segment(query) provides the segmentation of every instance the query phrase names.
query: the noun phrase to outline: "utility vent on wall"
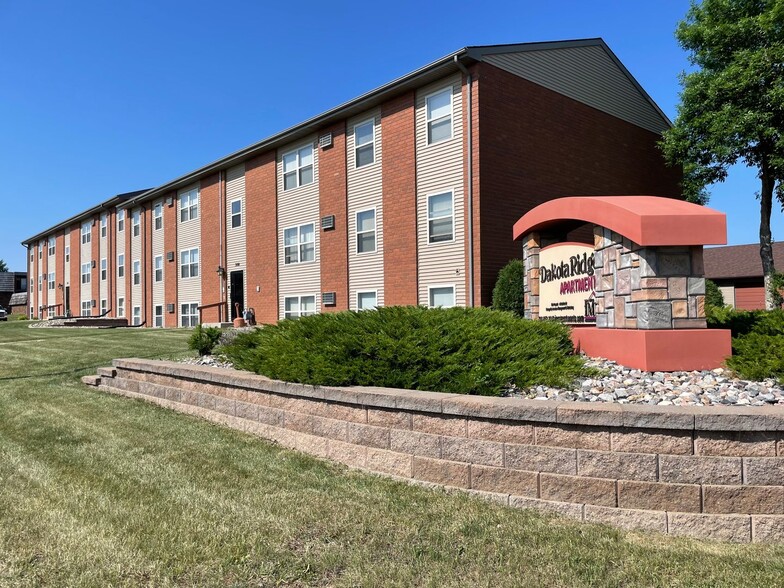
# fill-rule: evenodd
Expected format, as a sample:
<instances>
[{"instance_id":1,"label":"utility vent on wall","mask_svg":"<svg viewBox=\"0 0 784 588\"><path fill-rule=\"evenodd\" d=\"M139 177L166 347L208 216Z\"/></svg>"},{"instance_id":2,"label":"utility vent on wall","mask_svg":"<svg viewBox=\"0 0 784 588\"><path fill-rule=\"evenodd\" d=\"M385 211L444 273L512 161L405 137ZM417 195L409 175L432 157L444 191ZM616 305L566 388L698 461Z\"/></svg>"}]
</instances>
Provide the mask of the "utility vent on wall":
<instances>
[{"instance_id":1,"label":"utility vent on wall","mask_svg":"<svg viewBox=\"0 0 784 588\"><path fill-rule=\"evenodd\" d=\"M170 262L174 261L174 252L172 251L168 252L167 253L167 260Z\"/></svg>"},{"instance_id":2,"label":"utility vent on wall","mask_svg":"<svg viewBox=\"0 0 784 588\"><path fill-rule=\"evenodd\" d=\"M321 218L321 226L322 230L331 230L335 228L335 215L326 215Z\"/></svg>"},{"instance_id":3,"label":"utility vent on wall","mask_svg":"<svg viewBox=\"0 0 784 588\"><path fill-rule=\"evenodd\" d=\"M322 305L329 306L334 306L336 303L336 294L333 290L333 292L322 292Z\"/></svg>"},{"instance_id":4,"label":"utility vent on wall","mask_svg":"<svg viewBox=\"0 0 784 588\"><path fill-rule=\"evenodd\" d=\"M318 142L320 148L324 149L332 146L332 132L320 136Z\"/></svg>"}]
</instances>

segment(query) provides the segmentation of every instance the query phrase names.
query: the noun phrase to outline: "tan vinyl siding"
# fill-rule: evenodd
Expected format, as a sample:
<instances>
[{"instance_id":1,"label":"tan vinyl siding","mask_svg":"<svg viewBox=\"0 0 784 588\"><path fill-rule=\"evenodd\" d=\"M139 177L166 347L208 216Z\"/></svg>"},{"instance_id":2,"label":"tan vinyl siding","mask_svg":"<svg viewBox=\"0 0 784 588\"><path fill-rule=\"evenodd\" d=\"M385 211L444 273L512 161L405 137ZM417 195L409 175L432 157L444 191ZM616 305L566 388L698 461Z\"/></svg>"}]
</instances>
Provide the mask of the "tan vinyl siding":
<instances>
[{"instance_id":1,"label":"tan vinyl siding","mask_svg":"<svg viewBox=\"0 0 784 588\"><path fill-rule=\"evenodd\" d=\"M377 305L382 306L384 302L383 235L382 182L381 121L379 109L374 110L348 120L346 145L347 151L348 225L349 297L349 309L357 310L357 291L377 290ZM357 226L356 217L357 212L375 208L376 232L376 252L357 254L356 235ZM370 121L374 121L374 162L356 169L355 139L354 130L356 125Z\"/></svg>"},{"instance_id":2,"label":"tan vinyl siding","mask_svg":"<svg viewBox=\"0 0 784 588\"><path fill-rule=\"evenodd\" d=\"M115 214L115 244L116 246L115 257L110 264L114 273L114 278L116 281L116 299L111 302L115 309L115 316L118 316L118 298L126 298L126 279L130 279L128 276L128 255L126 252L126 233L129 229L129 209L124 209L125 218L124 225L124 229L121 233L117 228L117 219ZM118 277L118 257L121 253L125 256L124 271L124 277ZM129 317L128 307L129 301L125 299L125 317Z\"/></svg>"},{"instance_id":3,"label":"tan vinyl siding","mask_svg":"<svg viewBox=\"0 0 784 588\"><path fill-rule=\"evenodd\" d=\"M161 229L155 231L155 219L151 215L152 247L152 256L150 262L151 266L148 270L152 286L152 305L165 305L165 292L164 288L165 282L165 274L167 270L167 266L164 248L164 232L168 229L163 223ZM163 279L159 282L155 283L155 258L162 255L163 261ZM162 209L162 215L165 204L163 198L153 202L153 212L156 205L161 205ZM162 217L162 223L164 222L165 214ZM153 320L154 322L154 308L153 310Z\"/></svg>"},{"instance_id":4,"label":"tan vinyl siding","mask_svg":"<svg viewBox=\"0 0 784 588\"><path fill-rule=\"evenodd\" d=\"M285 297L300 295L314 295L316 299L316 312L320 312L321 305L320 292L320 240L318 148L315 146L316 136L314 135L303 141L297 142L279 150L277 156L278 214L278 252L279 274L279 317L284 318ZM282 156L290 151L304 147L309 143L313 145L313 183L283 191L283 171ZM285 248L284 243L284 229L309 223L313 223L314 227L315 253L313 262L284 265Z\"/></svg>"},{"instance_id":5,"label":"tan vinyl siding","mask_svg":"<svg viewBox=\"0 0 784 588\"><path fill-rule=\"evenodd\" d=\"M735 308L736 303L735 298L735 286L719 286L719 289L723 297L724 304Z\"/></svg>"},{"instance_id":6,"label":"tan vinyl siding","mask_svg":"<svg viewBox=\"0 0 784 588\"><path fill-rule=\"evenodd\" d=\"M79 271L79 279L80 291L79 300L82 302L92 300L92 283L82 284L81 276L82 272L81 266L86 263L92 263L92 242L84 244L82 244L82 238L81 234L82 228L82 224L87 221L79 222L79 230L77 234L79 241L79 258L80 262ZM81 312L81 308L78 308L79 312Z\"/></svg>"},{"instance_id":7,"label":"tan vinyl siding","mask_svg":"<svg viewBox=\"0 0 784 588\"><path fill-rule=\"evenodd\" d=\"M184 222L180 222L180 195L194 188L198 188L198 184L178 191L176 203L177 212L176 216L177 228L177 251L175 252L176 262L178 304L176 309L178 320L177 324L181 325L181 308L182 304L196 303L201 304L201 275L204 269L201 249L200 251L202 210L201 195L199 193L198 208L198 218ZM199 248L199 277L181 279L180 254L182 250L189 250L194 248Z\"/></svg>"},{"instance_id":8,"label":"tan vinyl siding","mask_svg":"<svg viewBox=\"0 0 784 588\"><path fill-rule=\"evenodd\" d=\"M108 247L108 235L111 228L108 224L109 220L108 215L105 215L107 220L107 237L101 237L100 220L98 233L99 243L99 259L95 261L98 270L97 277L99 281L99 299L96 303L100 312L100 299L107 299L107 308L111 308L112 304L108 299L108 294L109 274L113 265L111 260L108 257L109 248ZM101 281L101 259L106 259L107 269L106 280Z\"/></svg>"},{"instance_id":9,"label":"tan vinyl siding","mask_svg":"<svg viewBox=\"0 0 784 588\"><path fill-rule=\"evenodd\" d=\"M140 217L140 232L139 236L133 236L133 214L138 212L143 218L144 214L140 207L130 210L130 214L126 221L126 230L131 230L131 244L130 267L127 278L131 280L131 300L126 302L126 313L132 322L133 317L132 312L133 307L142 305L143 292L142 283L145 270L143 263L142 254L144 231L144 219ZM138 260L140 263L140 283L137 285L133 283L133 263ZM142 309L142 318L144 314L144 309Z\"/></svg>"},{"instance_id":10,"label":"tan vinyl siding","mask_svg":"<svg viewBox=\"0 0 784 588\"><path fill-rule=\"evenodd\" d=\"M428 287L455 284L455 304L462 307L466 304L465 281L465 267L463 171L462 89L460 76L453 76L422 88L417 92L416 105L416 164L419 303L425 305L429 303ZM426 97L451 85L452 91L452 138L431 145L427 145ZM449 191L453 193L453 241L430 244L428 238L428 196Z\"/></svg>"},{"instance_id":11,"label":"tan vinyl siding","mask_svg":"<svg viewBox=\"0 0 784 588\"><path fill-rule=\"evenodd\" d=\"M56 304L56 288L59 276L57 275L56 266L56 254L58 253L55 249L55 254L51 254L49 249L47 246L47 274L46 276L48 293L47 296L47 304L49 305ZM54 273L54 288L48 288L48 273Z\"/></svg>"},{"instance_id":12,"label":"tan vinyl siding","mask_svg":"<svg viewBox=\"0 0 784 588\"><path fill-rule=\"evenodd\" d=\"M70 286L70 265L72 262L70 258L73 253L69 253L69 261L65 261L65 257L63 257L64 261L64 269L63 284L66 286ZM70 228L65 230L63 244L64 249L63 256L65 256L65 248L68 247L70 252L71 241L70 237L71 233Z\"/></svg>"},{"instance_id":13,"label":"tan vinyl siding","mask_svg":"<svg viewBox=\"0 0 784 588\"><path fill-rule=\"evenodd\" d=\"M227 272L240 271L246 272L246 228L247 224L245 194L245 164L228 169L226 173L226 238L227 248L226 252L227 266ZM231 206L232 202L239 199L241 203L241 227L231 228ZM247 301L247 278L242 282L244 286L243 299Z\"/></svg>"}]
</instances>

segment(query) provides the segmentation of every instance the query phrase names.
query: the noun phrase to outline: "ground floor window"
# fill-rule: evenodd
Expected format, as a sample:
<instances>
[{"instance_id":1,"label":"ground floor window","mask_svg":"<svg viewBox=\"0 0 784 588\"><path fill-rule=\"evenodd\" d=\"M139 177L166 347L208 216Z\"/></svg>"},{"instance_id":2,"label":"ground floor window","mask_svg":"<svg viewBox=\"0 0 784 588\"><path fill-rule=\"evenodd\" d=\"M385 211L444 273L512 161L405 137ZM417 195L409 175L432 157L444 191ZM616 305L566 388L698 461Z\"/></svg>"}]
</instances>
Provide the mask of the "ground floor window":
<instances>
[{"instance_id":1,"label":"ground floor window","mask_svg":"<svg viewBox=\"0 0 784 588\"><path fill-rule=\"evenodd\" d=\"M305 296L300 296L286 297L284 302L285 310L284 318L291 319L315 314L316 310L315 303L315 295L309 295Z\"/></svg>"},{"instance_id":2,"label":"ground floor window","mask_svg":"<svg viewBox=\"0 0 784 588\"><path fill-rule=\"evenodd\" d=\"M107 312L108 308L108 301L105 299L101 299L100 304L101 314L103 314Z\"/></svg>"},{"instance_id":3,"label":"ground floor window","mask_svg":"<svg viewBox=\"0 0 784 588\"><path fill-rule=\"evenodd\" d=\"M198 303L187 303L181 305L181 327L194 327L198 325Z\"/></svg>"},{"instance_id":4,"label":"ground floor window","mask_svg":"<svg viewBox=\"0 0 784 588\"><path fill-rule=\"evenodd\" d=\"M140 306L133 306L133 312L132 323L135 327L136 326L141 324L141 310Z\"/></svg>"},{"instance_id":5,"label":"ground floor window","mask_svg":"<svg viewBox=\"0 0 784 588\"><path fill-rule=\"evenodd\" d=\"M455 306L455 294L453 285L447 286L435 286L429 288L429 305L431 308L440 307L444 307L446 308Z\"/></svg>"},{"instance_id":6,"label":"ground floor window","mask_svg":"<svg viewBox=\"0 0 784 588\"><path fill-rule=\"evenodd\" d=\"M371 310L377 308L377 291L373 290L374 291L361 291L357 292L357 310Z\"/></svg>"},{"instance_id":7,"label":"ground floor window","mask_svg":"<svg viewBox=\"0 0 784 588\"><path fill-rule=\"evenodd\" d=\"M125 301L124 297L119 297L117 303L117 316L120 317L125 317L125 307L124 305Z\"/></svg>"},{"instance_id":8,"label":"ground floor window","mask_svg":"<svg viewBox=\"0 0 784 588\"><path fill-rule=\"evenodd\" d=\"M82 301L81 304L81 316L91 316L91 310L92 306L91 301Z\"/></svg>"},{"instance_id":9,"label":"ground floor window","mask_svg":"<svg viewBox=\"0 0 784 588\"><path fill-rule=\"evenodd\" d=\"M163 328L163 305L156 305L154 309L154 326L157 328Z\"/></svg>"}]
</instances>

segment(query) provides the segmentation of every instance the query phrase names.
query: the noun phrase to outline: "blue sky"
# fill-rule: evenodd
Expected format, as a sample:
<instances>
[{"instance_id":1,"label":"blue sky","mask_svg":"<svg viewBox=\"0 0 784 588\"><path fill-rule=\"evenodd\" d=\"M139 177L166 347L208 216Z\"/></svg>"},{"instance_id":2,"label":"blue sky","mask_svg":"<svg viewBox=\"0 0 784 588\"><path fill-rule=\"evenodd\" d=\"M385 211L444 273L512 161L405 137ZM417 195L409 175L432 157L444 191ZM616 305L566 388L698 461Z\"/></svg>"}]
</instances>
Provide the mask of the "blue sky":
<instances>
[{"instance_id":1,"label":"blue sky","mask_svg":"<svg viewBox=\"0 0 784 588\"><path fill-rule=\"evenodd\" d=\"M155 2L56 1L22 2L0 0L0 256L16 271L26 269L20 241L115 194L158 185L324 111L465 46L596 37L602 37L669 117L675 118L679 88L677 75L689 65L672 32L688 8L688 0L664 0L657 2L599 1L569 1L413 2L271 2L226 0L222 2L159 0ZM736 168L725 183L712 188L711 206L728 213L728 241L733 244L757 241L759 208L754 196L759 187L754 170ZM773 227L774 237L784 234L781 212L775 207Z\"/></svg>"}]
</instances>

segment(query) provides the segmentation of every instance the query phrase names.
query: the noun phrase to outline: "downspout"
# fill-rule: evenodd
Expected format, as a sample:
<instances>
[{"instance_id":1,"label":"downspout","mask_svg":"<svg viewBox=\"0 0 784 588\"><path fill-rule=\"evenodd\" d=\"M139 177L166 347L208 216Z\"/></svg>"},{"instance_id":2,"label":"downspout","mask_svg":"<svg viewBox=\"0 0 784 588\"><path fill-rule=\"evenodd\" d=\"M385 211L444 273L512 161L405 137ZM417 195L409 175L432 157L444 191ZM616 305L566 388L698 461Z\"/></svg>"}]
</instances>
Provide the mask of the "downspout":
<instances>
[{"instance_id":1,"label":"downspout","mask_svg":"<svg viewBox=\"0 0 784 588\"><path fill-rule=\"evenodd\" d=\"M466 83L468 88L467 107L468 116L467 133L467 140L468 144L467 151L467 183L468 217L467 221L468 243L468 272L469 276L468 283L469 288L468 307L474 307L474 245L473 222L473 166L472 121L473 117L472 106L472 76L469 70L460 62L459 57L455 54L454 62L458 68L466 77Z\"/></svg>"}]
</instances>

